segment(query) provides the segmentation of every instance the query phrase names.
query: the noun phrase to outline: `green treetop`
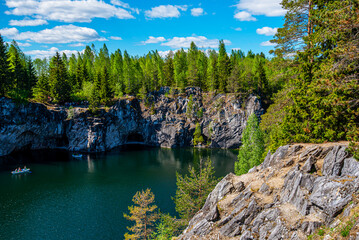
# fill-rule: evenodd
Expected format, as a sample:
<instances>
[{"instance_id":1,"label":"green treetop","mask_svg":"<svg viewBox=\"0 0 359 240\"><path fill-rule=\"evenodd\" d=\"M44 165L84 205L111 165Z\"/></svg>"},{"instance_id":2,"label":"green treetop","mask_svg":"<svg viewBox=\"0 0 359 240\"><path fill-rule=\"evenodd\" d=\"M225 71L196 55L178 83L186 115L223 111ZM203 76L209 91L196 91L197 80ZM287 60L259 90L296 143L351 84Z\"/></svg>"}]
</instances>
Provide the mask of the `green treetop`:
<instances>
[{"instance_id":1,"label":"green treetop","mask_svg":"<svg viewBox=\"0 0 359 240\"><path fill-rule=\"evenodd\" d=\"M258 117L253 113L248 119L247 124L244 130L242 137L242 145L239 150L238 160L235 164L235 174L240 175L247 173L249 169L260 164L261 163L263 154L265 150L263 133L259 127Z\"/></svg>"}]
</instances>

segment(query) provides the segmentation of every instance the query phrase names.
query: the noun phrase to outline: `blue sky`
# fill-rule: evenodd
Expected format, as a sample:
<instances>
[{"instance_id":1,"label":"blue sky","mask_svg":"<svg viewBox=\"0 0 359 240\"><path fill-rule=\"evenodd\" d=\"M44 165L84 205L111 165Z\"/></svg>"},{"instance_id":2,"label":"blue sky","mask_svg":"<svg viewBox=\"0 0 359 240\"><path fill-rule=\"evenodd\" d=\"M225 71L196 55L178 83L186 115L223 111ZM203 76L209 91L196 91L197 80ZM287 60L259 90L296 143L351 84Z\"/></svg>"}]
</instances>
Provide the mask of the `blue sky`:
<instances>
[{"instance_id":1,"label":"blue sky","mask_svg":"<svg viewBox=\"0 0 359 240\"><path fill-rule=\"evenodd\" d=\"M75 1L67 0L3 0L0 6L0 32L7 43L15 38L23 51L34 58L51 56L57 51L69 54L84 50L85 45L95 44L97 50L105 43L111 53L117 49L126 50L132 55L145 55L148 51L157 49L164 56L168 51L189 47L190 42L194 41L198 47L205 49L217 49L219 39L224 39L228 53L232 49L251 50L257 53L262 52L266 53L274 47L268 41L273 37L277 28L282 26L285 12L280 5L280 0L212 0L172 1L158 0L151 1L145 0L130 1L110 0L79 0Z\"/></svg>"}]
</instances>

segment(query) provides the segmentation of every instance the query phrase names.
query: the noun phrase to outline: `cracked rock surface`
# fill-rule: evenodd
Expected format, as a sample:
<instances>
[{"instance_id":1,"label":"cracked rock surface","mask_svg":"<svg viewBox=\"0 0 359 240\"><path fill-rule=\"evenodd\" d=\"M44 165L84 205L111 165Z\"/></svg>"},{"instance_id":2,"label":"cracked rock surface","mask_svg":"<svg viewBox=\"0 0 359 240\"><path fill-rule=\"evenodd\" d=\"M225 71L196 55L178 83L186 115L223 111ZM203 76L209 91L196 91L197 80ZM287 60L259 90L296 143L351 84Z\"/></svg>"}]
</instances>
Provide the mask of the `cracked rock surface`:
<instances>
[{"instance_id":1,"label":"cracked rock surface","mask_svg":"<svg viewBox=\"0 0 359 240\"><path fill-rule=\"evenodd\" d=\"M318 145L308 144L299 144L282 146L273 154L269 153L262 164L255 169L259 170L238 176L231 173L221 180L210 194L203 208L195 215L179 238L183 240L188 239L294 239L304 240L321 226L331 226L337 222L339 214L348 215L348 211L359 204L353 200L357 199L359 191L359 163L346 151L347 143L327 143Z\"/></svg>"}]
</instances>

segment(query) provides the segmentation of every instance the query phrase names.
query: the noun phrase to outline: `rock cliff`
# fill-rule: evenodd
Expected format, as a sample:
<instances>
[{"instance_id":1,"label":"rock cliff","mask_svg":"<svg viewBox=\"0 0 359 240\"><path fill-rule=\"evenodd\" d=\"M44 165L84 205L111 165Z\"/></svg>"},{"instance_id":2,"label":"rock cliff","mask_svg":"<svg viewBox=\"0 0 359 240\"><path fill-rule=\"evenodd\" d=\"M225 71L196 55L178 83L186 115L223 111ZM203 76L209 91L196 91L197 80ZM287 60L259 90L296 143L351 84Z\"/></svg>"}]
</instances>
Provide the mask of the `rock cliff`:
<instances>
[{"instance_id":1,"label":"rock cliff","mask_svg":"<svg viewBox=\"0 0 359 240\"><path fill-rule=\"evenodd\" d=\"M249 115L254 113L260 116L263 112L259 99L253 95L244 100L237 96L233 95L203 93L200 88L187 88L183 94L165 87L159 91L148 94L145 102L133 97L122 98L109 109L100 109L96 116L90 113L87 109L76 107L72 109L59 108L55 109L47 109L43 104L30 103L23 105L17 105L9 99L0 98L0 139L1 143L0 150L0 156L8 154L13 151L26 148L33 149L65 147L72 151L95 152L105 151L129 143L137 143L170 148L188 146L193 145L193 136L196 122L200 123L205 143L203 144L213 148L238 148L241 143L241 135Z\"/></svg>"},{"instance_id":2,"label":"rock cliff","mask_svg":"<svg viewBox=\"0 0 359 240\"><path fill-rule=\"evenodd\" d=\"M336 227L340 225L342 217L348 216L351 209L359 206L358 198L359 190L359 163L346 150L347 144L336 143L319 145L301 144L289 145L280 147L273 155L269 153L261 165L250 170L248 174L237 176L230 174L221 180L208 197L202 209L193 217L188 226L179 239L272 239L305 239L317 229L325 226L335 229L326 235L324 239L338 239L333 235ZM359 235L353 235L351 239L359 239Z\"/></svg>"}]
</instances>

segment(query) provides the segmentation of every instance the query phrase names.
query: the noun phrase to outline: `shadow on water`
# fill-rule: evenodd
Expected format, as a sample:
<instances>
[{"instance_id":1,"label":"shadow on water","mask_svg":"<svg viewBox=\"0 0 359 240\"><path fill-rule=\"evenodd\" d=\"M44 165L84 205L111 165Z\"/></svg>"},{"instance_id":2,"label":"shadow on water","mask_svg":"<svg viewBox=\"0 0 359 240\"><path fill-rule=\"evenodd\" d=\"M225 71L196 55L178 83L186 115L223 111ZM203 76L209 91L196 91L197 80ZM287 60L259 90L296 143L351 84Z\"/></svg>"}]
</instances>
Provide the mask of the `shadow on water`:
<instances>
[{"instance_id":1,"label":"shadow on water","mask_svg":"<svg viewBox=\"0 0 359 240\"><path fill-rule=\"evenodd\" d=\"M18 152L6 157L0 158L0 239L122 239L128 225L132 224L123 219L123 213L128 211L127 206L132 205L132 196L139 190L149 188L154 192L157 206L163 211L175 215L174 205L171 197L175 196L176 186L176 171L182 174L187 173L189 165L197 166L201 159L210 157L216 172L217 177L222 177L233 170L237 152L232 150L183 148L173 149L152 148L144 145L127 145L107 153L89 154L83 154L83 158L79 159L72 158L71 153L64 150L46 150ZM13 176L9 172L17 167L25 165L33 170L33 174Z\"/></svg>"}]
</instances>

